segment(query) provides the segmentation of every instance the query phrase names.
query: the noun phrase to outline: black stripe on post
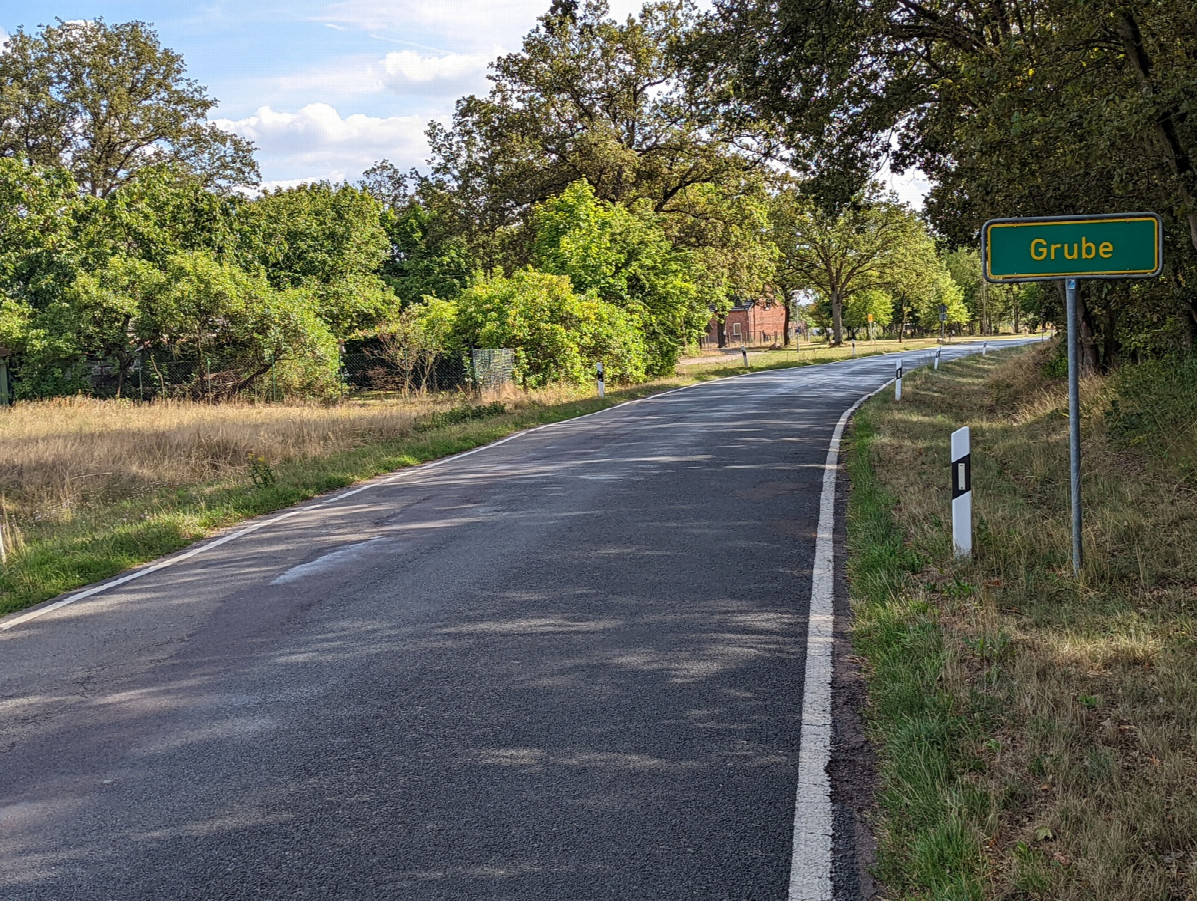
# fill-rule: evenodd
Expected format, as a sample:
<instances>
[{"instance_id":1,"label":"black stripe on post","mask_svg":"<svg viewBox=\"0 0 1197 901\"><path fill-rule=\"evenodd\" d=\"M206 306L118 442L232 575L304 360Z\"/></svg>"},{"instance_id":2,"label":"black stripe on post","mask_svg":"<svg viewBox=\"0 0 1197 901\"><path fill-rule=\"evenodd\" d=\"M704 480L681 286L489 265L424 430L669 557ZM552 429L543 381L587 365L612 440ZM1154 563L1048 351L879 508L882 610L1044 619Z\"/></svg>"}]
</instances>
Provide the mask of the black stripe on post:
<instances>
[{"instance_id":1,"label":"black stripe on post","mask_svg":"<svg viewBox=\"0 0 1197 901\"><path fill-rule=\"evenodd\" d=\"M952 462L952 496L953 500L971 491L971 454L967 454L958 460Z\"/></svg>"}]
</instances>

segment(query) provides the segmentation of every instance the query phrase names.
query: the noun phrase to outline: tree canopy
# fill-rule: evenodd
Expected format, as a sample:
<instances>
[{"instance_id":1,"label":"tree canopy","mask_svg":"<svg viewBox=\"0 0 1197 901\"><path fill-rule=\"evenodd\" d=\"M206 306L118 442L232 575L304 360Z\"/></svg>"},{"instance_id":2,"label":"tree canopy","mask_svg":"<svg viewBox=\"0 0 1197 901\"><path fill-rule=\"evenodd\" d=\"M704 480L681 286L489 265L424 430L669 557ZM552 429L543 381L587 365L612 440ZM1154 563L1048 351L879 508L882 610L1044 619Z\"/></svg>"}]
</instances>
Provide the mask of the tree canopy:
<instances>
[{"instance_id":1,"label":"tree canopy","mask_svg":"<svg viewBox=\"0 0 1197 901\"><path fill-rule=\"evenodd\" d=\"M60 166L70 171L82 190L104 198L145 166L169 162L179 164L210 188L257 183L258 172L250 143L211 124L205 117L216 102L197 82L186 77L181 55L161 46L154 31L145 23L137 21L111 26L99 19L83 22L58 22L33 35L20 28L9 39L0 60L0 154L45 167Z\"/></svg>"},{"instance_id":2,"label":"tree canopy","mask_svg":"<svg viewBox=\"0 0 1197 901\"><path fill-rule=\"evenodd\" d=\"M1192 289L1197 261L1197 120L1191 112L1197 104L1197 6L1181 0L1132 5L1118 0L999 0L991 3L951 0L791 0L720 0L688 47L697 77L723 85L724 107L731 119L766 118L787 134L793 165L809 176L803 190L831 213L848 204L884 160L897 169L917 165L933 182L926 213L940 235L953 247L976 247L980 225L988 218L1153 209L1165 217L1167 271L1159 284L1092 286L1083 300L1087 355L1111 366L1149 307L1172 307L1173 335L1156 346L1197 335L1197 296Z\"/></svg>"},{"instance_id":3,"label":"tree canopy","mask_svg":"<svg viewBox=\"0 0 1197 901\"><path fill-rule=\"evenodd\" d=\"M789 290L814 290L829 300L831 311L832 341L839 344L843 339L844 303L859 292L881 291L887 295L926 294L940 267L933 244L920 220L907 207L874 185L852 205L836 213L829 213L795 190L784 191L774 202L775 232L780 259L779 268Z\"/></svg>"}]
</instances>

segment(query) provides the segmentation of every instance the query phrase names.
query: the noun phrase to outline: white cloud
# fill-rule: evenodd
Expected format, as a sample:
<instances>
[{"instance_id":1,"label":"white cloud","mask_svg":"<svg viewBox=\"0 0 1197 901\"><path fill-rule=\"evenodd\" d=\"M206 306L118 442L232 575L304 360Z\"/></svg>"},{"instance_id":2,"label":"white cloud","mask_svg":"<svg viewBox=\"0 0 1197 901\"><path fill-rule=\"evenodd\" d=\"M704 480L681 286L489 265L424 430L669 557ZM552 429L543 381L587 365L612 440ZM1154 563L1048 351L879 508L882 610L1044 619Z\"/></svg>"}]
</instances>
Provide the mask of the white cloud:
<instances>
[{"instance_id":1,"label":"white cloud","mask_svg":"<svg viewBox=\"0 0 1197 901\"><path fill-rule=\"evenodd\" d=\"M444 0L430 3L425 0L400 0L388 3L379 3L375 0L341 0L325 7L315 20L368 32L397 32L410 33L413 28L430 31L443 36L457 46L468 45L479 49L495 43L518 47L523 35L535 25L535 20L549 10L551 0L509 0L503 3ZM610 0L611 16L618 20L639 12L644 0Z\"/></svg>"},{"instance_id":2,"label":"white cloud","mask_svg":"<svg viewBox=\"0 0 1197 901\"><path fill-rule=\"evenodd\" d=\"M490 54L447 54L440 56L423 56L410 50L388 53L383 62L383 68L391 81L391 87L406 84L426 84L432 82L447 82L458 83L471 80L485 79L485 74L490 61L503 52L497 48Z\"/></svg>"},{"instance_id":3,"label":"white cloud","mask_svg":"<svg viewBox=\"0 0 1197 901\"><path fill-rule=\"evenodd\" d=\"M423 54L410 50L392 52L382 58L360 56L344 58L308 70L271 78L262 82L262 90L267 91L275 103L286 105L301 98L319 97L322 103L345 106L357 99L391 93L399 95L403 112L438 111L451 109L457 98L469 93L484 94L491 88L486 76L489 63L504 51L496 46L491 53L463 54Z\"/></svg>"},{"instance_id":4,"label":"white cloud","mask_svg":"<svg viewBox=\"0 0 1197 901\"><path fill-rule=\"evenodd\" d=\"M293 113L276 111L267 106L259 109L255 115L238 120L216 119L215 125L256 142L264 170L268 169L274 177L270 184L279 185L322 179L333 181L354 180L373 163L385 157L402 169L424 164L428 149L424 134L427 118L419 116L375 117L359 114L343 117L333 106L315 102Z\"/></svg>"}]
</instances>

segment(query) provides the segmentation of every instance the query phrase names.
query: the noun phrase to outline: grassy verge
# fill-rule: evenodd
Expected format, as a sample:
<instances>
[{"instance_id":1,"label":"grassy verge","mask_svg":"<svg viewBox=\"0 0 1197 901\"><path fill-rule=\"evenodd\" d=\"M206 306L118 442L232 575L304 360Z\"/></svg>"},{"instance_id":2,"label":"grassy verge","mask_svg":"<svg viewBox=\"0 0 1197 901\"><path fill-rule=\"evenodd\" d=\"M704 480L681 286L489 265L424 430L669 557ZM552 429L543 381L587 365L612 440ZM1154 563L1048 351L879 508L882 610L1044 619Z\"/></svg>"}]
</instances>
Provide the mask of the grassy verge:
<instances>
[{"instance_id":1,"label":"grassy verge","mask_svg":"<svg viewBox=\"0 0 1197 901\"><path fill-rule=\"evenodd\" d=\"M1176 899L1197 897L1197 640L1193 622L1197 607L1197 364L1174 364L1089 382L1082 388L1086 570L1080 583L1071 578L1066 393L1063 381L1045 376L1053 349L1045 347L962 361L911 376L901 405L880 399L865 406L855 423L849 460L852 488L848 519L851 588L857 618L854 641L870 678L870 731L879 748L879 873L893 897L959 899ZM948 436L965 423L971 427L976 551L971 562L951 558Z\"/></svg>"},{"instance_id":2,"label":"grassy verge","mask_svg":"<svg viewBox=\"0 0 1197 901\"><path fill-rule=\"evenodd\" d=\"M936 338L908 338L900 342L894 339L857 340L855 350L850 343L836 347L821 343L803 342L790 349L761 351L749 349L750 369L786 368L798 365L816 365L855 357L864 357L900 351L909 352L933 348L939 344ZM701 357L691 359L679 368L685 373L694 368L710 373L725 374L734 370L743 370L742 358L738 347L732 347L723 352L709 352ZM955 344L979 339L956 338ZM1002 338L987 338L992 344L998 344Z\"/></svg>"},{"instance_id":3,"label":"grassy verge","mask_svg":"<svg viewBox=\"0 0 1197 901\"><path fill-rule=\"evenodd\" d=\"M454 397L403 399L384 395L362 398L333 407L314 405L210 405L187 403L136 404L75 398L23 404L0 412L0 525L8 559L0 569L0 615L21 609L166 554L236 522L384 473L482 445L522 429L563 419L678 386L743 372L828 362L853 356L853 348L806 344L794 349L752 353L746 371L739 355L716 355L679 367L679 376L645 385L609 390L604 401L596 398L592 387L509 394L498 403L470 403ZM933 345L934 341L859 342L858 356Z\"/></svg>"},{"instance_id":4,"label":"grassy verge","mask_svg":"<svg viewBox=\"0 0 1197 901\"><path fill-rule=\"evenodd\" d=\"M316 406L273 406L137 405L78 400L19 405L0 422L0 441L9 450L0 466L0 514L8 559L0 571L0 615L16 611L166 554L240 521L385 473L490 443L513 432L587 413L671 387L669 382L609 391L603 401L584 391L559 389L470 404L447 398L409 402L381 398L330 409Z\"/></svg>"}]
</instances>

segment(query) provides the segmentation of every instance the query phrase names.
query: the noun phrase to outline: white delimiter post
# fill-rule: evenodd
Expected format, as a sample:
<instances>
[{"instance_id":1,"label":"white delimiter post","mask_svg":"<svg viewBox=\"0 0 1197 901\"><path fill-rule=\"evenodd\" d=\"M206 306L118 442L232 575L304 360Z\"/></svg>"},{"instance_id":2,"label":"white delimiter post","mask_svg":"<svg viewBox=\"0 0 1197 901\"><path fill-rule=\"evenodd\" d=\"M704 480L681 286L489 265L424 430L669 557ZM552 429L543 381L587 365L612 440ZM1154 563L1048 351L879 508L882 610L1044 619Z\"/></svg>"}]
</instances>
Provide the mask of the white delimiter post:
<instances>
[{"instance_id":1,"label":"white delimiter post","mask_svg":"<svg viewBox=\"0 0 1197 901\"><path fill-rule=\"evenodd\" d=\"M972 541L971 466L970 443L970 432L968 427L964 427L951 434L952 499L953 543L956 557L971 557Z\"/></svg>"},{"instance_id":2,"label":"white delimiter post","mask_svg":"<svg viewBox=\"0 0 1197 901\"><path fill-rule=\"evenodd\" d=\"M934 370L937 371L940 363L941 349L937 347L935 352L934 359Z\"/></svg>"},{"instance_id":3,"label":"white delimiter post","mask_svg":"<svg viewBox=\"0 0 1197 901\"><path fill-rule=\"evenodd\" d=\"M901 358L896 363L895 388L895 401L900 401L902 392L903 365Z\"/></svg>"},{"instance_id":4,"label":"white delimiter post","mask_svg":"<svg viewBox=\"0 0 1197 901\"><path fill-rule=\"evenodd\" d=\"M605 395L604 370L602 361L596 364L597 388L598 397L603 398Z\"/></svg>"}]
</instances>

